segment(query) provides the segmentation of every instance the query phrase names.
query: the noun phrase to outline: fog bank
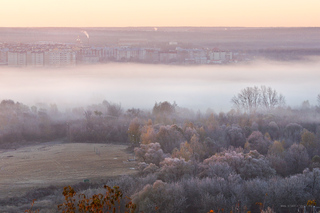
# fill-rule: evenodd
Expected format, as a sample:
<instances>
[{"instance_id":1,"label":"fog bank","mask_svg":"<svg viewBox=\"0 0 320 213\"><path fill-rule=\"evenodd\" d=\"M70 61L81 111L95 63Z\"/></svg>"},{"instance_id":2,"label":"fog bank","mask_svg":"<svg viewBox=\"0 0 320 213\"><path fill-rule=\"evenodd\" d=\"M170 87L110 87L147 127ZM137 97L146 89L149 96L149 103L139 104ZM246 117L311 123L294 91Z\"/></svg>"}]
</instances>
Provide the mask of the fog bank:
<instances>
[{"instance_id":1,"label":"fog bank","mask_svg":"<svg viewBox=\"0 0 320 213\"><path fill-rule=\"evenodd\" d=\"M307 62L282 63L271 61L262 61L244 65L202 66L179 66L132 64L112 64L85 66L69 68L49 68L45 69L37 68L12 68L0 67L0 99L10 99L30 105L43 102L50 104L55 103L61 109L78 106L84 106L106 100L117 103L121 103L124 108L152 108L155 102L164 101L176 102L179 106L203 110L211 108L218 112L230 110L232 106L230 101L232 97L245 87L257 85L263 85L270 86L285 96L287 104L294 107L298 106L305 100L309 100L310 104L316 105L316 97L320 92L320 59Z\"/></svg>"}]
</instances>

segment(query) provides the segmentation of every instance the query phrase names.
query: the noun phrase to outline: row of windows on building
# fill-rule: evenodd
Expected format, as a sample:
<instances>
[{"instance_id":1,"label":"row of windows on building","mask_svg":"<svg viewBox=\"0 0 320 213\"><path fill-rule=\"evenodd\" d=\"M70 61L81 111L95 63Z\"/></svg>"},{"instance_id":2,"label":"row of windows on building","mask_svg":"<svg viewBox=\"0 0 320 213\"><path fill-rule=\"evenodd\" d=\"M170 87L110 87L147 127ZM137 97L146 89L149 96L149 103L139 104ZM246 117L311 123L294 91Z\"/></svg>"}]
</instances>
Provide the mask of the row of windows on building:
<instances>
[{"instance_id":1,"label":"row of windows on building","mask_svg":"<svg viewBox=\"0 0 320 213\"><path fill-rule=\"evenodd\" d=\"M178 48L175 50L165 51L155 48L150 49L142 48L113 48L108 47L104 48L92 48L82 49L79 54L82 61L90 63L91 62L97 62L102 59L112 60L117 61L132 61L166 63L193 63L197 64L220 63L231 62L233 59L233 53L229 51L223 51L219 49L206 50L204 49L186 49Z\"/></svg>"},{"instance_id":2,"label":"row of windows on building","mask_svg":"<svg viewBox=\"0 0 320 213\"><path fill-rule=\"evenodd\" d=\"M47 52L27 51L0 51L0 64L4 65L13 66L71 66L76 65L76 52L74 51L62 50L56 50Z\"/></svg>"},{"instance_id":3,"label":"row of windows on building","mask_svg":"<svg viewBox=\"0 0 320 213\"><path fill-rule=\"evenodd\" d=\"M24 51L18 50L14 51L6 49L0 50L0 65L17 66L73 66L79 63L98 63L102 61L132 61L154 63L177 63L200 64L207 64L214 63L216 64L230 62L233 60L234 56L232 52L215 49L210 50L200 49L187 49L177 48L173 50L164 51L159 48L150 48L112 47L108 47L94 48L89 47L85 48L82 48L78 50L66 49L58 49L47 51Z\"/></svg>"}]
</instances>

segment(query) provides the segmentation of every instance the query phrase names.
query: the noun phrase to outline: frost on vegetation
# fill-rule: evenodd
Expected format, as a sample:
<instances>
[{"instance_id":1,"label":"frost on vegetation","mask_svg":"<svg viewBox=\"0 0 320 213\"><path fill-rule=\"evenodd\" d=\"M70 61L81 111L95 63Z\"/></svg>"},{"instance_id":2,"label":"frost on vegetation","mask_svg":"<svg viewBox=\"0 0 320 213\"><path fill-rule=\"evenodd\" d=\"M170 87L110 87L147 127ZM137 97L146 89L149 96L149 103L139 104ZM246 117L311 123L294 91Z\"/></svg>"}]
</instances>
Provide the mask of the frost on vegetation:
<instances>
[{"instance_id":1,"label":"frost on vegetation","mask_svg":"<svg viewBox=\"0 0 320 213\"><path fill-rule=\"evenodd\" d=\"M136 147L134 150L136 156L139 161L142 161L149 164L150 163L152 163L158 166L159 166L160 163L166 156L163 152L159 143L151 143L149 144L141 144L140 147Z\"/></svg>"},{"instance_id":2,"label":"frost on vegetation","mask_svg":"<svg viewBox=\"0 0 320 213\"><path fill-rule=\"evenodd\" d=\"M204 171L203 175L218 175L211 171L216 171L224 176L228 172L225 170L229 169L230 173L234 173L239 174L242 178L247 179L258 178L256 177L263 178L267 178L271 177L275 174L275 170L271 166L269 161L265 157L254 150L246 154L239 150L237 151L229 150L222 152L211 157L203 161L203 165Z\"/></svg>"}]
</instances>

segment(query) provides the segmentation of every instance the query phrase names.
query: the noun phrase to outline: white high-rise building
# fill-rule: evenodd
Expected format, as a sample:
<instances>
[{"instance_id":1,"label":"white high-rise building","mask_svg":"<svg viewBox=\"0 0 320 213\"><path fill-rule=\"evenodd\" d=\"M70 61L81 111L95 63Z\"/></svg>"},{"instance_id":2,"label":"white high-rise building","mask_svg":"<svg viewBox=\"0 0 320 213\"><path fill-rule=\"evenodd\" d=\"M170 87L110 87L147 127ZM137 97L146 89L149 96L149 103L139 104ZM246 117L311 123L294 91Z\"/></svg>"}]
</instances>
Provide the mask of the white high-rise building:
<instances>
[{"instance_id":1,"label":"white high-rise building","mask_svg":"<svg viewBox=\"0 0 320 213\"><path fill-rule=\"evenodd\" d=\"M4 48L5 49L0 49L0 65L7 65L8 59L8 49Z\"/></svg>"},{"instance_id":2,"label":"white high-rise building","mask_svg":"<svg viewBox=\"0 0 320 213\"><path fill-rule=\"evenodd\" d=\"M39 52L28 52L27 55L27 65L30 66L35 66L40 67L44 66L44 52L43 52L37 51Z\"/></svg>"},{"instance_id":3,"label":"white high-rise building","mask_svg":"<svg viewBox=\"0 0 320 213\"><path fill-rule=\"evenodd\" d=\"M211 63L218 63L227 62L231 60L232 60L233 56L232 52L228 51L224 51L217 48L212 49L214 50L209 51L208 56L209 59Z\"/></svg>"},{"instance_id":4,"label":"white high-rise building","mask_svg":"<svg viewBox=\"0 0 320 213\"><path fill-rule=\"evenodd\" d=\"M8 54L8 65L11 66L26 66L27 64L27 52L23 51L9 51Z\"/></svg>"},{"instance_id":5,"label":"white high-rise building","mask_svg":"<svg viewBox=\"0 0 320 213\"><path fill-rule=\"evenodd\" d=\"M55 49L48 52L45 52L44 57L45 65L48 66L72 66L76 65L76 52L69 50L68 50Z\"/></svg>"}]
</instances>

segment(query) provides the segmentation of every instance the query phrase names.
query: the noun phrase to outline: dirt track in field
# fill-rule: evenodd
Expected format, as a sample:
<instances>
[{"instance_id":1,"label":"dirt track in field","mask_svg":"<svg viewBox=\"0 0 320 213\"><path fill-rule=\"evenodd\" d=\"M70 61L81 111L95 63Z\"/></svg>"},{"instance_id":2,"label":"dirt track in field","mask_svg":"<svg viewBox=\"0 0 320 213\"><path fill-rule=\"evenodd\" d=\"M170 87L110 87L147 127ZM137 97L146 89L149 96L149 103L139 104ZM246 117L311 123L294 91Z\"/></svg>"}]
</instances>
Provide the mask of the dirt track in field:
<instances>
[{"instance_id":1,"label":"dirt track in field","mask_svg":"<svg viewBox=\"0 0 320 213\"><path fill-rule=\"evenodd\" d=\"M127 160L133 156L125 152L126 145L103 144L81 143L51 143L47 144L23 147L15 150L0 150L0 198L16 196L20 195L29 190L35 188L47 187L51 185L59 185L64 186L84 181L84 179L89 179L91 182L98 181L107 177L135 173L136 162L127 162Z\"/></svg>"}]
</instances>

